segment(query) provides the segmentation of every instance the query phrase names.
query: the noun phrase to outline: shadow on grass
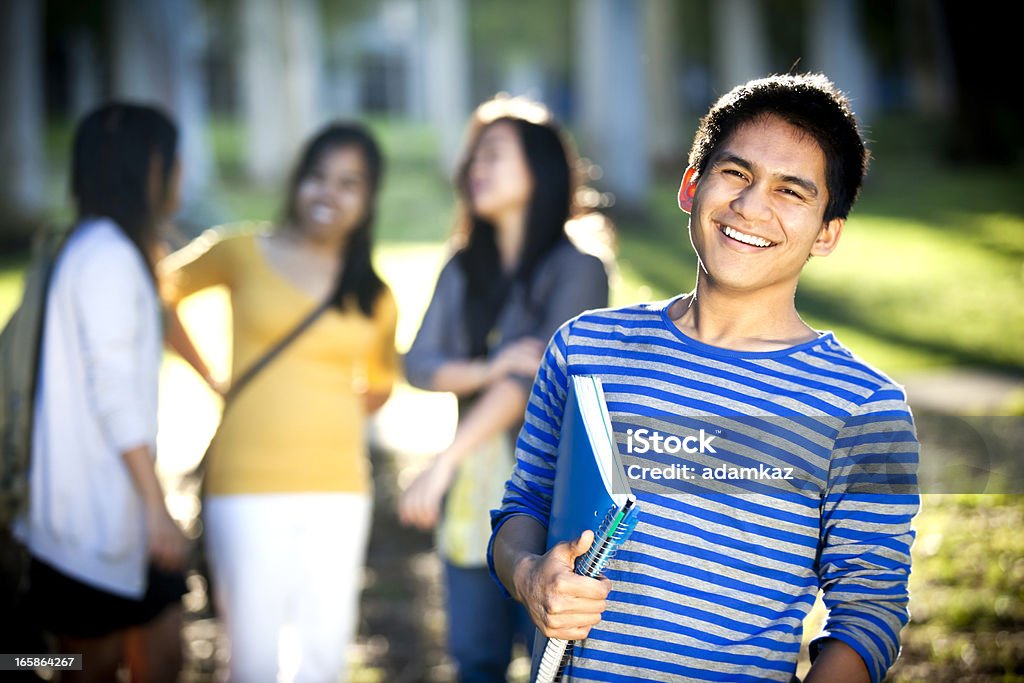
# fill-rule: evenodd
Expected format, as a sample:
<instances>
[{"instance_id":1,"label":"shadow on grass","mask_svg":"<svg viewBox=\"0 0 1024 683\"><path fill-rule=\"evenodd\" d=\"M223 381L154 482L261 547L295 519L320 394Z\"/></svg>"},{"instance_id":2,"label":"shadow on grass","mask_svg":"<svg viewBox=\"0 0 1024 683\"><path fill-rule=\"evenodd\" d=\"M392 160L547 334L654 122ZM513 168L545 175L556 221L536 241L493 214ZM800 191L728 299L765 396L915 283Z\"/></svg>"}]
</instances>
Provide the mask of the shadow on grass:
<instances>
[{"instance_id":1,"label":"shadow on grass","mask_svg":"<svg viewBox=\"0 0 1024 683\"><path fill-rule=\"evenodd\" d=\"M949 338L937 339L914 335L912 331L900 331L886 324L888 317L884 315L867 315L847 305L847 299L840 293L832 293L806 287L797 289L796 300L797 309L805 316L829 321L838 326L850 327L890 344L947 359L950 366L967 366L997 371L1024 379L1024 369L1010 360L995 356L991 351L966 347Z\"/></svg>"}]
</instances>

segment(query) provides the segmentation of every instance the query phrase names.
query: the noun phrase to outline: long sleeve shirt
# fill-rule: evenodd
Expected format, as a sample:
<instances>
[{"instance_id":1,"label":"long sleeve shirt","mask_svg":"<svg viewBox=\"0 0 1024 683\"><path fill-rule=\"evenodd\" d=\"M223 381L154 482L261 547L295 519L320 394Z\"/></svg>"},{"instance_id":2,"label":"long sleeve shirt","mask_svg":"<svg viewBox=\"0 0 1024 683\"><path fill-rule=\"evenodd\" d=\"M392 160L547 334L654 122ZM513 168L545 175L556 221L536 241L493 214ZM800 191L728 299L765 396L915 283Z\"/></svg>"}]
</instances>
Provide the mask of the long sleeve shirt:
<instances>
[{"instance_id":1,"label":"long sleeve shirt","mask_svg":"<svg viewBox=\"0 0 1024 683\"><path fill-rule=\"evenodd\" d=\"M829 616L821 637L842 640L862 657L873 681L880 681L898 654L900 629L907 622L912 518L919 506L916 472L918 444L903 390L855 356L827 332L804 344L772 352L733 351L704 344L681 333L667 314L671 301L586 313L564 325L551 340L534 384L516 450L517 461L499 510L493 512L494 535L514 515L528 515L548 527L559 441L570 375L595 375L601 379L624 470L638 500L639 524L604 572L613 584L602 620L577 647L566 681L789 681L795 672L804 618L822 589ZM674 473L675 478L644 479L644 470Z\"/></svg>"},{"instance_id":2,"label":"long sleeve shirt","mask_svg":"<svg viewBox=\"0 0 1024 683\"><path fill-rule=\"evenodd\" d=\"M121 455L132 448L148 445L155 453L158 386L162 341L159 306L155 288L139 251L109 219L95 219L78 226L65 245L55 269L48 294L37 391L30 474L29 513L17 522L15 531L33 555L81 581L115 594L138 598L145 592L147 557L144 506Z\"/></svg>"}]
</instances>

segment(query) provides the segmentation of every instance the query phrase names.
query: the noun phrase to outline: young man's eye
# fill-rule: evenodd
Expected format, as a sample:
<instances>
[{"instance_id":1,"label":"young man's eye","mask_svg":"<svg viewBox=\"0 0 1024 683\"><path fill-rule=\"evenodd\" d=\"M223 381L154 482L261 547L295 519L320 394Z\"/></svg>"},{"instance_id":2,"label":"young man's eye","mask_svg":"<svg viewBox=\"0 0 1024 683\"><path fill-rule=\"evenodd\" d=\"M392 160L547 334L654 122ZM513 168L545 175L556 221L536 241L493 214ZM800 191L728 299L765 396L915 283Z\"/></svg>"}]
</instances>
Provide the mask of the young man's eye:
<instances>
[{"instance_id":1,"label":"young man's eye","mask_svg":"<svg viewBox=\"0 0 1024 683\"><path fill-rule=\"evenodd\" d=\"M797 192L790 188L781 188L781 192L796 199L802 200L803 196Z\"/></svg>"},{"instance_id":2,"label":"young man's eye","mask_svg":"<svg viewBox=\"0 0 1024 683\"><path fill-rule=\"evenodd\" d=\"M723 169L722 173L741 179L746 179L745 174L735 169Z\"/></svg>"}]
</instances>

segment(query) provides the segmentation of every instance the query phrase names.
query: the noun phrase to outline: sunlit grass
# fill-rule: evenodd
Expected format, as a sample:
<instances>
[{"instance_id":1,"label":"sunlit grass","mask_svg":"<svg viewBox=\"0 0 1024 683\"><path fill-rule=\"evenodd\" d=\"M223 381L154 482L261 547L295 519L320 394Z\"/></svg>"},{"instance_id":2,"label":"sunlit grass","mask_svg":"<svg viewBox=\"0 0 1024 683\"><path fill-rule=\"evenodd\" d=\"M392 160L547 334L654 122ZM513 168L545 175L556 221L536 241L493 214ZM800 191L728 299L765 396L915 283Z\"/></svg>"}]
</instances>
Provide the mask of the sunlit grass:
<instances>
[{"instance_id":1,"label":"sunlit grass","mask_svg":"<svg viewBox=\"0 0 1024 683\"><path fill-rule=\"evenodd\" d=\"M1019 341L1024 335L1024 306L1017 305L1024 290L1024 264L1020 251L1024 246L1024 216L962 214L958 232L938 230L924 221L872 214L870 202L850 223L838 250L830 257L811 262L805 271L800 294L814 305L814 319L824 321L836 316L853 327L905 348L913 348L934 365L942 364L943 354L951 354L950 364L959 364L1024 367L1024 349ZM992 248L988 239L971 239L973 235L996 238L1011 244L1005 249Z\"/></svg>"},{"instance_id":2,"label":"sunlit grass","mask_svg":"<svg viewBox=\"0 0 1024 683\"><path fill-rule=\"evenodd\" d=\"M1024 523L1024 495L925 495L921 514L916 518L917 540L913 550L914 562L910 582L912 623L903 634L903 656L889 678L896 683L926 680L943 682L965 680L1024 681L1024 536L1019 531Z\"/></svg>"}]
</instances>

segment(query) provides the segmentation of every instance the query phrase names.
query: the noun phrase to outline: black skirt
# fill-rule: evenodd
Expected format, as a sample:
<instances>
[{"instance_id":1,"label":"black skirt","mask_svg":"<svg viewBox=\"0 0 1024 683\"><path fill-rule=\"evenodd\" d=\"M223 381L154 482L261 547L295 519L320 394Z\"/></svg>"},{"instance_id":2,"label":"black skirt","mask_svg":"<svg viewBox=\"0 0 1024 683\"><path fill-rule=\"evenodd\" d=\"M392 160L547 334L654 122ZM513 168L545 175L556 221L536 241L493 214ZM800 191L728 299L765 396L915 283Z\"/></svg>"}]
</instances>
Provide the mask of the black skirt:
<instances>
[{"instance_id":1,"label":"black skirt","mask_svg":"<svg viewBox=\"0 0 1024 683\"><path fill-rule=\"evenodd\" d=\"M167 572L149 565L146 594L139 600L127 598L91 586L69 576L36 558L31 558L30 583L28 603L42 627L56 635L84 638L99 637L151 622L170 606L180 603L181 598L187 591L184 575L179 572Z\"/></svg>"}]
</instances>

